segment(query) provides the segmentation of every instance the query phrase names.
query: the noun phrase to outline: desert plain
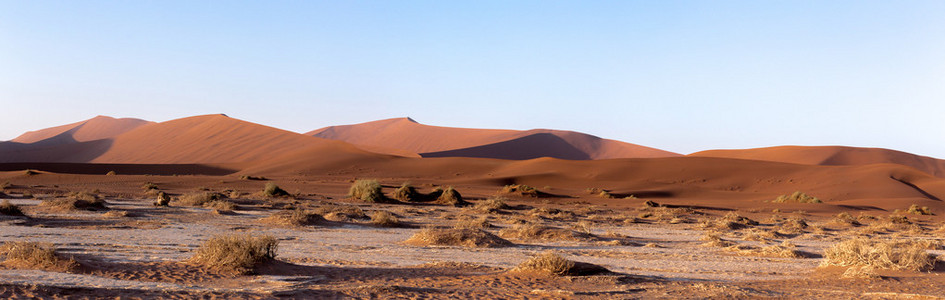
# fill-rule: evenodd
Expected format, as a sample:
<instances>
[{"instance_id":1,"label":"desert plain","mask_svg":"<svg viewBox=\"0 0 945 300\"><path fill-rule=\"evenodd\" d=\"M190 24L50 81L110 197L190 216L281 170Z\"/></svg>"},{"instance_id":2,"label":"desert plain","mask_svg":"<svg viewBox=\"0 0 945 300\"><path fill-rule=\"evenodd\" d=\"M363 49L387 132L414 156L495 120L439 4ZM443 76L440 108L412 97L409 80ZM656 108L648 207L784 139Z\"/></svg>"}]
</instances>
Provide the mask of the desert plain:
<instances>
[{"instance_id":1,"label":"desert plain","mask_svg":"<svg viewBox=\"0 0 945 300\"><path fill-rule=\"evenodd\" d=\"M305 133L290 132L221 115L206 115L161 122L103 117L26 133L0 146L0 297L16 299L149 298L314 299L374 298L419 299L493 298L502 299L770 299L945 299L943 252L945 233L945 160L886 149L833 146L788 146L735 150L710 150L684 155L571 131L549 130L493 130L437 127L402 118L318 129Z\"/></svg>"}]
</instances>

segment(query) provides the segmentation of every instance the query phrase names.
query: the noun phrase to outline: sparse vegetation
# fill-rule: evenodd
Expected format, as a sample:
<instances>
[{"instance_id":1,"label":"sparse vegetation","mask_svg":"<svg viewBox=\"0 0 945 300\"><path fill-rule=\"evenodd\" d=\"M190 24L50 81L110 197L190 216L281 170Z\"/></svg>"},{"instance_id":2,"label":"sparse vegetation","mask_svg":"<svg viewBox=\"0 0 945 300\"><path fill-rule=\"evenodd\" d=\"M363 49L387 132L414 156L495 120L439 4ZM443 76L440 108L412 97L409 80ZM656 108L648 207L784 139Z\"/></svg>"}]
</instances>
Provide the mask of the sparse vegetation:
<instances>
[{"instance_id":1,"label":"sparse vegetation","mask_svg":"<svg viewBox=\"0 0 945 300\"><path fill-rule=\"evenodd\" d=\"M263 191L263 195L267 197L280 197L287 196L291 195L288 192L281 188L279 186L272 182L267 182Z\"/></svg>"},{"instance_id":2,"label":"sparse vegetation","mask_svg":"<svg viewBox=\"0 0 945 300\"><path fill-rule=\"evenodd\" d=\"M422 200L422 195L412 186L408 183L404 182L401 186L394 191L393 197L394 199L406 202L413 202Z\"/></svg>"},{"instance_id":3,"label":"sparse vegetation","mask_svg":"<svg viewBox=\"0 0 945 300\"><path fill-rule=\"evenodd\" d=\"M450 205L458 207L469 205L469 202L466 202L458 191L457 191L451 186L446 188L439 196L435 202L439 204Z\"/></svg>"},{"instance_id":4,"label":"sparse vegetation","mask_svg":"<svg viewBox=\"0 0 945 300\"><path fill-rule=\"evenodd\" d=\"M825 250L822 266L844 266L871 267L879 269L884 269L918 271L926 271L934 268L935 257L926 251L927 245L913 241L887 241L862 238L855 238L838 243Z\"/></svg>"},{"instance_id":5,"label":"sparse vegetation","mask_svg":"<svg viewBox=\"0 0 945 300\"><path fill-rule=\"evenodd\" d=\"M912 204L907 210L906 212L910 214L921 215L932 215L931 210L926 206L921 207L915 204Z\"/></svg>"},{"instance_id":6,"label":"sparse vegetation","mask_svg":"<svg viewBox=\"0 0 945 300\"><path fill-rule=\"evenodd\" d=\"M371 216L371 223L378 226L387 227L398 227L402 225L398 218L391 213L387 211L375 211Z\"/></svg>"},{"instance_id":7,"label":"sparse vegetation","mask_svg":"<svg viewBox=\"0 0 945 300\"><path fill-rule=\"evenodd\" d=\"M546 252L534 256L522 263L512 270L522 272L534 272L556 276L576 276L600 274L610 272L605 268L591 264L574 262L552 252Z\"/></svg>"},{"instance_id":8,"label":"sparse vegetation","mask_svg":"<svg viewBox=\"0 0 945 300\"><path fill-rule=\"evenodd\" d=\"M62 198L46 199L41 202L39 206L50 210L57 211L89 210L107 210L106 202L96 195L84 191L82 192L73 192L68 195L69 198Z\"/></svg>"},{"instance_id":9,"label":"sparse vegetation","mask_svg":"<svg viewBox=\"0 0 945 300\"><path fill-rule=\"evenodd\" d=\"M157 198L155 202L154 203L155 206L168 206L171 200L170 196L169 196L165 193L162 191L158 193Z\"/></svg>"},{"instance_id":10,"label":"sparse vegetation","mask_svg":"<svg viewBox=\"0 0 945 300\"><path fill-rule=\"evenodd\" d=\"M9 200L5 199L0 203L0 214L10 216L24 216L24 215L21 209L16 205L12 204Z\"/></svg>"},{"instance_id":11,"label":"sparse vegetation","mask_svg":"<svg viewBox=\"0 0 945 300\"><path fill-rule=\"evenodd\" d=\"M109 171L105 174L108 176L113 176L118 174L114 171Z\"/></svg>"},{"instance_id":12,"label":"sparse vegetation","mask_svg":"<svg viewBox=\"0 0 945 300\"><path fill-rule=\"evenodd\" d=\"M48 243L41 243L25 241L11 241L3 244L0 248L0 254L5 257L3 265L10 268L33 269L64 272L73 270L79 265L74 259L61 257L57 252L54 246Z\"/></svg>"},{"instance_id":13,"label":"sparse vegetation","mask_svg":"<svg viewBox=\"0 0 945 300\"><path fill-rule=\"evenodd\" d=\"M186 206L197 207L205 207L212 202L219 201L225 201L226 197L222 194L213 192L199 192L195 193L191 193L180 196L177 200L178 204Z\"/></svg>"},{"instance_id":14,"label":"sparse vegetation","mask_svg":"<svg viewBox=\"0 0 945 300\"><path fill-rule=\"evenodd\" d=\"M388 202L382 191L382 186L377 180L356 180L349 190L349 197L360 200L364 202L375 203L379 203Z\"/></svg>"},{"instance_id":15,"label":"sparse vegetation","mask_svg":"<svg viewBox=\"0 0 945 300\"><path fill-rule=\"evenodd\" d=\"M268 179L264 177L260 177L247 175L241 175L240 178L240 180L252 180L257 181L268 180Z\"/></svg>"},{"instance_id":16,"label":"sparse vegetation","mask_svg":"<svg viewBox=\"0 0 945 300\"><path fill-rule=\"evenodd\" d=\"M464 216L459 219L454 223L453 228L462 229L467 228L476 229L491 228L492 224L488 220L488 218L484 217L479 217L477 218L469 216Z\"/></svg>"},{"instance_id":17,"label":"sparse vegetation","mask_svg":"<svg viewBox=\"0 0 945 300\"><path fill-rule=\"evenodd\" d=\"M367 216L360 207L349 205L329 205L316 208L314 212L322 216L327 220L341 222L353 219L365 219Z\"/></svg>"},{"instance_id":18,"label":"sparse vegetation","mask_svg":"<svg viewBox=\"0 0 945 300\"><path fill-rule=\"evenodd\" d=\"M325 219L315 213L300 209L293 209L295 210L283 211L279 211L261 220L264 222L284 226L305 226L316 225Z\"/></svg>"},{"instance_id":19,"label":"sparse vegetation","mask_svg":"<svg viewBox=\"0 0 945 300\"><path fill-rule=\"evenodd\" d=\"M536 197L540 195L540 191L533 187L526 185L511 184L513 185L507 185L502 188L500 192L504 194L512 194L529 197Z\"/></svg>"},{"instance_id":20,"label":"sparse vegetation","mask_svg":"<svg viewBox=\"0 0 945 300\"><path fill-rule=\"evenodd\" d=\"M513 244L508 241L483 230L465 228L461 229L451 228L424 228L406 241L406 243L418 246L429 246L433 245L446 246L481 247L503 247L510 246Z\"/></svg>"},{"instance_id":21,"label":"sparse vegetation","mask_svg":"<svg viewBox=\"0 0 945 300\"><path fill-rule=\"evenodd\" d=\"M143 184L141 188L146 192L153 190L159 190L159 186L157 184L150 182L145 182L147 183Z\"/></svg>"},{"instance_id":22,"label":"sparse vegetation","mask_svg":"<svg viewBox=\"0 0 945 300\"><path fill-rule=\"evenodd\" d=\"M504 209L510 208L505 202L504 198L497 197L493 197L485 200L482 200L476 203L473 208L477 211L482 212L495 212Z\"/></svg>"},{"instance_id":23,"label":"sparse vegetation","mask_svg":"<svg viewBox=\"0 0 945 300\"><path fill-rule=\"evenodd\" d=\"M512 238L522 240L533 240L556 241L566 240L577 241L585 241L596 240L594 236L589 234L577 232L567 229L546 226L533 223L528 223L524 224L519 224L512 227L501 230L498 234L505 238Z\"/></svg>"},{"instance_id":24,"label":"sparse vegetation","mask_svg":"<svg viewBox=\"0 0 945 300\"><path fill-rule=\"evenodd\" d=\"M775 199L771 201L774 203L822 203L822 201L816 197L810 196L800 191L797 191L789 195L780 195Z\"/></svg>"},{"instance_id":25,"label":"sparse vegetation","mask_svg":"<svg viewBox=\"0 0 945 300\"><path fill-rule=\"evenodd\" d=\"M212 270L226 273L245 274L252 273L255 266L275 258L279 241L271 236L257 236L246 234L232 234L213 237L202 244L196 251L194 256L190 258L189 262Z\"/></svg>"}]
</instances>

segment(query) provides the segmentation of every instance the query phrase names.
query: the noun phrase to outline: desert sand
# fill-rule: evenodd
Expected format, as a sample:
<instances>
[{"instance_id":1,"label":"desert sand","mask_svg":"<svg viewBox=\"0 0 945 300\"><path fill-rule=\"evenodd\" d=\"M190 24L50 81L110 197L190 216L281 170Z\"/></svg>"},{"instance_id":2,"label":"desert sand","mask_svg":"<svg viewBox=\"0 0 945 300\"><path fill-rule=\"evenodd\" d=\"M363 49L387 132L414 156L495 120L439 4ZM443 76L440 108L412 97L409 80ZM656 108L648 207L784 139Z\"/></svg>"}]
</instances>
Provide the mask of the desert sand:
<instances>
[{"instance_id":1,"label":"desert sand","mask_svg":"<svg viewBox=\"0 0 945 300\"><path fill-rule=\"evenodd\" d=\"M406 118L324 128L303 135L216 114L155 123L104 117L29 133L0 145L0 197L23 213L0 213L0 242L38 242L56 248L58 257L75 262L67 267L28 265L0 252L0 298L128 297L133 298L429 298L577 299L726 298L937 299L945 296L940 258L901 268L906 260L884 265L835 265L834 246L853 239L921 245L911 257L916 259L943 255L945 181L941 160L891 150L844 147L781 147L761 149L707 151L683 156L674 153L574 132L547 130L518 131L451 128L422 125ZM235 272L194 260L204 243L215 237L234 233L273 237L278 243L274 256L254 262L246 272ZM553 253L581 267L568 274L527 269L522 263L540 254ZM422 234L456 231L480 235L487 240L444 244ZM352 197L349 187L377 181L381 198ZM452 186L465 201L445 201L435 196ZM412 199L395 199L404 183L417 190ZM164 194L170 202L168 206L153 205ZM266 189L275 184L286 193Z\"/></svg>"}]
</instances>

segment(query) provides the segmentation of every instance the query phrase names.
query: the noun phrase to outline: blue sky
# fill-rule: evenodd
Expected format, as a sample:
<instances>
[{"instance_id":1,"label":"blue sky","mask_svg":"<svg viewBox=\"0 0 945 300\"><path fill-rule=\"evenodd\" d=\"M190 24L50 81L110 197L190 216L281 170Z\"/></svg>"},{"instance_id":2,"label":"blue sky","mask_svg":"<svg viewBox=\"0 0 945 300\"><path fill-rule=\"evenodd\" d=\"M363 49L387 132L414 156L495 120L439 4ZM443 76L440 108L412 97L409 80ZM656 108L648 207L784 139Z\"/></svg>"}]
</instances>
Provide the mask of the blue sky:
<instances>
[{"instance_id":1,"label":"blue sky","mask_svg":"<svg viewBox=\"0 0 945 300\"><path fill-rule=\"evenodd\" d=\"M334 125L408 116L425 124L462 127L524 129L545 128L573 130L682 153L721 148L744 148L783 145L844 145L891 148L945 159L945 1L243 1L0 1L0 100L4 113L0 121L0 140L10 139L23 132L105 115L162 121L199 114L226 113L232 117L299 132Z\"/></svg>"}]
</instances>

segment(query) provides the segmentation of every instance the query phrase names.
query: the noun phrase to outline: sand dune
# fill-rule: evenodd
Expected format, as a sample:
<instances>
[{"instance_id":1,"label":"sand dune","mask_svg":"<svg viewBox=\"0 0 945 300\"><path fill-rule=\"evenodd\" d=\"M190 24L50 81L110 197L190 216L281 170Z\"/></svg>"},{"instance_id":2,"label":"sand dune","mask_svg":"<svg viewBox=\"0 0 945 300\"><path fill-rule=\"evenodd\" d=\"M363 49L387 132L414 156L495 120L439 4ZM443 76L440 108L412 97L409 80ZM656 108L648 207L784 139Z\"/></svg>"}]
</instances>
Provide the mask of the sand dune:
<instances>
[{"instance_id":1,"label":"sand dune","mask_svg":"<svg viewBox=\"0 0 945 300\"><path fill-rule=\"evenodd\" d=\"M153 123L153 122L132 118L122 118L118 119L106 116L97 116L91 119L74 123L40 130L26 132L10 141L13 142L27 144L41 142L48 144L56 144L72 142L82 142L110 138L132 130L141 126Z\"/></svg>"},{"instance_id":2,"label":"sand dune","mask_svg":"<svg viewBox=\"0 0 945 300\"><path fill-rule=\"evenodd\" d=\"M397 118L351 125L333 126L311 131L307 135L343 141L382 153L405 156L404 153L414 153L424 157L477 157L511 159L528 159L542 157L551 157L576 160L627 158L671 157L679 154L643 146L605 139L577 132L541 129L527 131L441 127L420 124L409 118Z\"/></svg>"},{"instance_id":3,"label":"sand dune","mask_svg":"<svg viewBox=\"0 0 945 300\"><path fill-rule=\"evenodd\" d=\"M860 165L882 163L888 163L908 166L939 177L945 177L945 160L911 154L904 152L879 148L865 148L838 146L780 146L775 147L735 150L711 150L694 153L689 156L717 157L772 161L801 164L818 165Z\"/></svg>"}]
</instances>

